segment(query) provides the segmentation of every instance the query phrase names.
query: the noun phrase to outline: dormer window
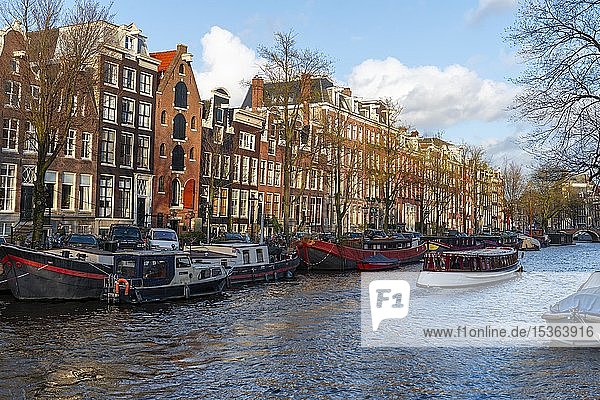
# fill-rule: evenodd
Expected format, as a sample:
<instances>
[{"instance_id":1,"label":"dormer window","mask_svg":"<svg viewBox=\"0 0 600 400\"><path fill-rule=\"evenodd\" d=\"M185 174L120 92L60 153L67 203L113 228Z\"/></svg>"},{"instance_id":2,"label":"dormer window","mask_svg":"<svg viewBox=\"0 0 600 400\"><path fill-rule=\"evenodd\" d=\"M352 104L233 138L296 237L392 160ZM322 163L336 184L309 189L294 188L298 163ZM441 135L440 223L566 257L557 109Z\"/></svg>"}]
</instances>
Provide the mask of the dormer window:
<instances>
[{"instance_id":1,"label":"dormer window","mask_svg":"<svg viewBox=\"0 0 600 400\"><path fill-rule=\"evenodd\" d=\"M125 38L125 43L124 45L125 49L130 50L135 49L134 44L134 38L131 36L126 35Z\"/></svg>"}]
</instances>

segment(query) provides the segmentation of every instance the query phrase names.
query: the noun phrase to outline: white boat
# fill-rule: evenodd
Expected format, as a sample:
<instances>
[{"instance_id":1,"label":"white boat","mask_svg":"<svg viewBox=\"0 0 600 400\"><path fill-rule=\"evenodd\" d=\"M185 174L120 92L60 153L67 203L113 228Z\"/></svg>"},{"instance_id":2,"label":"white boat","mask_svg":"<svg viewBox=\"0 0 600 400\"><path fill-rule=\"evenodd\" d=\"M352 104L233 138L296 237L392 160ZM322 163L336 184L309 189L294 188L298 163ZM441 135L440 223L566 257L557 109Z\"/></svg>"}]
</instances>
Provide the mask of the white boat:
<instances>
[{"instance_id":1,"label":"white boat","mask_svg":"<svg viewBox=\"0 0 600 400\"><path fill-rule=\"evenodd\" d=\"M416 285L420 287L456 288L488 284L506 280L518 276L522 270L518 257L518 253L514 248L506 247L495 247L474 250L458 251L450 251L426 254L423 263L423 269L419 274Z\"/></svg>"},{"instance_id":2,"label":"white boat","mask_svg":"<svg viewBox=\"0 0 600 400\"><path fill-rule=\"evenodd\" d=\"M547 323L551 327L569 332L576 331L578 335L562 335L560 338L555 336L551 339L553 344L565 346L575 346L596 347L600 347L600 336L598 335L600 331L600 270L592 274L585 283L582 284L576 292L566 297L550 307L549 311L543 314L542 317Z\"/></svg>"},{"instance_id":3,"label":"white boat","mask_svg":"<svg viewBox=\"0 0 600 400\"><path fill-rule=\"evenodd\" d=\"M296 254L282 255L281 251L270 253L269 248L266 244L249 243L240 241L226 241L220 243L191 246L188 252L193 265L214 265L221 266L230 271L229 280L230 285L264 282L292 278L299 264L300 260Z\"/></svg>"}]
</instances>

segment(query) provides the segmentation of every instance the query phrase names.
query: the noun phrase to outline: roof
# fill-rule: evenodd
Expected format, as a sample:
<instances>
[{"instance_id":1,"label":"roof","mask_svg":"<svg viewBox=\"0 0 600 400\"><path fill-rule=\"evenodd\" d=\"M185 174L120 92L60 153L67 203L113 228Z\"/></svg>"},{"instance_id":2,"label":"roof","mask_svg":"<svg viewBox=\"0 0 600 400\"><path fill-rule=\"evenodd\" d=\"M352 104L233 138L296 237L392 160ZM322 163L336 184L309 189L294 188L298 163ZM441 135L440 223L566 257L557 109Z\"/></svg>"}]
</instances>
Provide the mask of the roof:
<instances>
[{"instance_id":1,"label":"roof","mask_svg":"<svg viewBox=\"0 0 600 400\"><path fill-rule=\"evenodd\" d=\"M150 53L150 56L161 61L160 65L158 67L158 72L160 72L164 71L168 68L171 63L177 52L177 50L168 50L170 51L166 51Z\"/></svg>"}]
</instances>

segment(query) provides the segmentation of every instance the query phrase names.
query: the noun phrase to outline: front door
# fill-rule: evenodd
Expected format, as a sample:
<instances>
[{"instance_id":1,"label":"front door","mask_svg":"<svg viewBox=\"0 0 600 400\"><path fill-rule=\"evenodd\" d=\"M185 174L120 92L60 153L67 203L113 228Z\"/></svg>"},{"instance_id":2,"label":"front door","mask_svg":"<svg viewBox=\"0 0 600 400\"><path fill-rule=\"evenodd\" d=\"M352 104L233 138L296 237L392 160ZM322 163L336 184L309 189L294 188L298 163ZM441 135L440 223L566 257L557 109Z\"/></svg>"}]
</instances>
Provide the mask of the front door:
<instances>
[{"instance_id":1,"label":"front door","mask_svg":"<svg viewBox=\"0 0 600 400\"><path fill-rule=\"evenodd\" d=\"M136 221L138 226L145 226L146 208L146 199L142 197L138 197L137 200L137 210Z\"/></svg>"},{"instance_id":2,"label":"front door","mask_svg":"<svg viewBox=\"0 0 600 400\"><path fill-rule=\"evenodd\" d=\"M23 221L32 221L33 192L34 190L33 186L22 186L20 205L20 219Z\"/></svg>"}]
</instances>

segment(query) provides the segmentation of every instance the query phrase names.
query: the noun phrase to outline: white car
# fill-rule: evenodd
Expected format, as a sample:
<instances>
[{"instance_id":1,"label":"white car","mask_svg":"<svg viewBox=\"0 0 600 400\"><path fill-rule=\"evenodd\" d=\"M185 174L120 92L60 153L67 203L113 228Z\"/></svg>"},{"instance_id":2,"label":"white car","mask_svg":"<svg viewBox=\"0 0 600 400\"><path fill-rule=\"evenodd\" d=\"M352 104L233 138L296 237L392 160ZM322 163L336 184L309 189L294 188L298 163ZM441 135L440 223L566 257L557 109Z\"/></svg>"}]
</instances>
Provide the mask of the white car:
<instances>
[{"instance_id":1,"label":"white car","mask_svg":"<svg viewBox=\"0 0 600 400\"><path fill-rule=\"evenodd\" d=\"M147 235L147 244L150 249L156 249L179 250L179 242L177 233L174 230L166 228L151 228Z\"/></svg>"}]
</instances>

